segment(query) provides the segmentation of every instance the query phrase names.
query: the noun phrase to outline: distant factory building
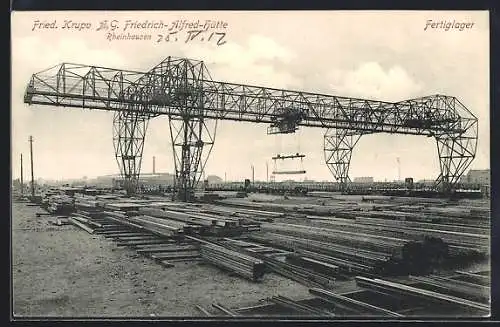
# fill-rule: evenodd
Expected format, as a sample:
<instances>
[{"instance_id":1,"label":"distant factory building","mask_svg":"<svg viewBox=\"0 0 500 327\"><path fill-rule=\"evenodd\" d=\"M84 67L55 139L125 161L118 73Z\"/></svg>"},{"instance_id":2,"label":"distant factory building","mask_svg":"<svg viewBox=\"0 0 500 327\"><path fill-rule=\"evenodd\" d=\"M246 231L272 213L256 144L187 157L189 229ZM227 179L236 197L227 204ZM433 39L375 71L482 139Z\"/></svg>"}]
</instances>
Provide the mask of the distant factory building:
<instances>
[{"instance_id":1,"label":"distant factory building","mask_svg":"<svg viewBox=\"0 0 500 327\"><path fill-rule=\"evenodd\" d=\"M372 177L355 177L353 182L356 183L362 183L369 184L374 183L374 178Z\"/></svg>"},{"instance_id":2,"label":"distant factory building","mask_svg":"<svg viewBox=\"0 0 500 327\"><path fill-rule=\"evenodd\" d=\"M491 185L490 184L490 171L489 169L486 169L482 170L468 170L470 171L466 175L462 176L461 182L465 184Z\"/></svg>"},{"instance_id":3,"label":"distant factory building","mask_svg":"<svg viewBox=\"0 0 500 327\"><path fill-rule=\"evenodd\" d=\"M169 185L173 185L174 178L172 174L164 173L151 174L149 173L145 173L140 175L139 182L140 185L148 186ZM122 177L120 175L116 174L117 175L98 176L94 182L94 184L99 185L115 186L116 187L121 186L122 181Z\"/></svg>"}]
</instances>

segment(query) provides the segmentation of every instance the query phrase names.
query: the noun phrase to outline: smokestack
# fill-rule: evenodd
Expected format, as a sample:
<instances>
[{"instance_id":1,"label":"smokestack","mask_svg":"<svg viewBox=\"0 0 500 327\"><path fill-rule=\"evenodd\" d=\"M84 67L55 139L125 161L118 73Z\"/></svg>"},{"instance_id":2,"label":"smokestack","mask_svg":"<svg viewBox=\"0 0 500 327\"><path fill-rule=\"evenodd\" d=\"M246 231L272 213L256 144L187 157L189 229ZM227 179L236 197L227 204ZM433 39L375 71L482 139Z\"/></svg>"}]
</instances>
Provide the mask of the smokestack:
<instances>
[{"instance_id":1,"label":"smokestack","mask_svg":"<svg viewBox=\"0 0 500 327\"><path fill-rule=\"evenodd\" d=\"M34 198L35 194L34 174L33 167L33 138L31 135L29 138L30 146L30 150L31 168L31 190L32 198Z\"/></svg>"},{"instance_id":2,"label":"smokestack","mask_svg":"<svg viewBox=\"0 0 500 327\"><path fill-rule=\"evenodd\" d=\"M255 182L254 173L254 166L253 165L251 166L252 172L252 184L253 186Z\"/></svg>"},{"instance_id":3,"label":"smokestack","mask_svg":"<svg viewBox=\"0 0 500 327\"><path fill-rule=\"evenodd\" d=\"M21 168L20 166L21 172L20 178L21 188L21 194L24 195L24 188L23 171L23 156L21 153L20 158L20 164Z\"/></svg>"},{"instance_id":4,"label":"smokestack","mask_svg":"<svg viewBox=\"0 0 500 327\"><path fill-rule=\"evenodd\" d=\"M155 165L155 156L153 156L153 174L156 174Z\"/></svg>"}]
</instances>

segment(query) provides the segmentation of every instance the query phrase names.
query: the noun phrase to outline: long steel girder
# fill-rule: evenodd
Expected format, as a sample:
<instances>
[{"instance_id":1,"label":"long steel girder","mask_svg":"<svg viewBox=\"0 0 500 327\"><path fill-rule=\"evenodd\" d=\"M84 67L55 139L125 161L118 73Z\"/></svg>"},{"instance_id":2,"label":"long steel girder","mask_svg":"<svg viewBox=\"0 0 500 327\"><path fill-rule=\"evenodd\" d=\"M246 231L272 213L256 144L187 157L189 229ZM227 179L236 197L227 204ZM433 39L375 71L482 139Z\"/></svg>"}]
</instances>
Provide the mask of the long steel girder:
<instances>
[{"instance_id":1,"label":"long steel girder","mask_svg":"<svg viewBox=\"0 0 500 327\"><path fill-rule=\"evenodd\" d=\"M25 103L136 113L148 117L167 115L171 120L182 120L186 130L190 130L187 121L214 119L267 123L278 127L283 120L283 112L287 109L302 113L294 125L326 128L325 139L325 160L338 182L345 183L349 180L348 171L352 150L359 136L381 132L429 136L435 138L437 142L441 173L437 180L438 184L448 190L455 185L475 156L477 143L477 118L455 97L436 95L396 102L388 102L351 98L212 81L202 61L168 58L148 72L140 72L74 64L62 64L33 75L26 90ZM184 136L185 145L191 142L189 137ZM180 182L177 171L176 167L176 181ZM210 136L208 143L214 143ZM183 70L178 67L190 67Z\"/></svg>"}]
</instances>

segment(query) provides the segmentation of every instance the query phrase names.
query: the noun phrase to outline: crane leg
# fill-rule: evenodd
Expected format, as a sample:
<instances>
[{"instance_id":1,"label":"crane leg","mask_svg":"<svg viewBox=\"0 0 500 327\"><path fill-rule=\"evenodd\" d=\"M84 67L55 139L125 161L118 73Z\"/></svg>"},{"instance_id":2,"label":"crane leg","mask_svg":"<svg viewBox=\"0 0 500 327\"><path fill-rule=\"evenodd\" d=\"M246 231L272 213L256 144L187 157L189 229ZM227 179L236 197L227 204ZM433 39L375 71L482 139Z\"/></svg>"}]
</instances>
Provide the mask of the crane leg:
<instances>
[{"instance_id":1,"label":"crane leg","mask_svg":"<svg viewBox=\"0 0 500 327\"><path fill-rule=\"evenodd\" d=\"M343 129L328 129L324 136L324 147L325 161L335 179L340 185L341 190L345 191L349 185L350 179L348 175L352 151L361 136L360 134L353 134L347 130Z\"/></svg>"},{"instance_id":2,"label":"crane leg","mask_svg":"<svg viewBox=\"0 0 500 327\"><path fill-rule=\"evenodd\" d=\"M143 152L145 136L148 124L149 118L137 112L130 112L125 110L123 111L115 112L113 120L113 140L115 151L115 155L123 180L123 186L129 196L134 195L137 191Z\"/></svg>"},{"instance_id":3,"label":"crane leg","mask_svg":"<svg viewBox=\"0 0 500 327\"><path fill-rule=\"evenodd\" d=\"M208 122L202 118L179 119L171 117L169 121L174 158L175 172L175 179L174 196L176 200L187 202L193 201L194 195L194 191L203 174L204 168L214 143L214 136L215 128Z\"/></svg>"},{"instance_id":4,"label":"crane leg","mask_svg":"<svg viewBox=\"0 0 500 327\"><path fill-rule=\"evenodd\" d=\"M477 120L462 119L460 123L464 132L458 135L447 134L436 136L436 140L439 158L440 168L440 174L436 180L435 187L445 193L449 193L454 189L460 178L465 171L470 165L475 157L477 142Z\"/></svg>"},{"instance_id":5,"label":"crane leg","mask_svg":"<svg viewBox=\"0 0 500 327\"><path fill-rule=\"evenodd\" d=\"M207 99L204 98L203 86L210 76L205 66L202 62L186 59L174 60L169 58L155 68L168 77L165 82L173 104L178 108L180 114L176 116L169 116L169 122L175 169L174 190L174 199L186 202L192 202L194 197L194 190L198 185L214 143L217 120L206 119L204 113Z\"/></svg>"}]
</instances>

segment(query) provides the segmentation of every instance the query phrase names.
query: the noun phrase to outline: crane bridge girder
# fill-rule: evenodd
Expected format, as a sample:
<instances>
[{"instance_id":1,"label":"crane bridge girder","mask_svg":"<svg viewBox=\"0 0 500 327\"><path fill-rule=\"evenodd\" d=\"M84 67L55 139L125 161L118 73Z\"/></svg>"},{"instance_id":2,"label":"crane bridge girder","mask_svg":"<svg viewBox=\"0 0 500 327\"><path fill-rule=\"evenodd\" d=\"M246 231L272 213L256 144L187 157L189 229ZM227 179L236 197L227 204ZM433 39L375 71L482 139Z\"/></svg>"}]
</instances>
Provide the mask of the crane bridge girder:
<instances>
[{"instance_id":1,"label":"crane bridge girder","mask_svg":"<svg viewBox=\"0 0 500 327\"><path fill-rule=\"evenodd\" d=\"M149 119L165 114L169 119L171 141L174 155L175 171L175 193L178 200L191 201L194 190L198 184L214 143L217 121L224 120L269 124L268 133L292 133L300 126L325 128L324 147L325 161L337 182L346 188L349 184L349 169L352 152L361 136L381 132L398 134L421 135L436 138L441 173L436 180L436 186L448 192L452 189L475 157L477 145L477 119L456 97L436 95L396 102L377 101L214 81L202 61L183 58L168 57L149 71L141 72L75 64L64 63L32 75L25 92L24 102L30 104L114 111L113 125L115 153L128 193L134 193L139 179L144 141Z\"/></svg>"}]
</instances>

